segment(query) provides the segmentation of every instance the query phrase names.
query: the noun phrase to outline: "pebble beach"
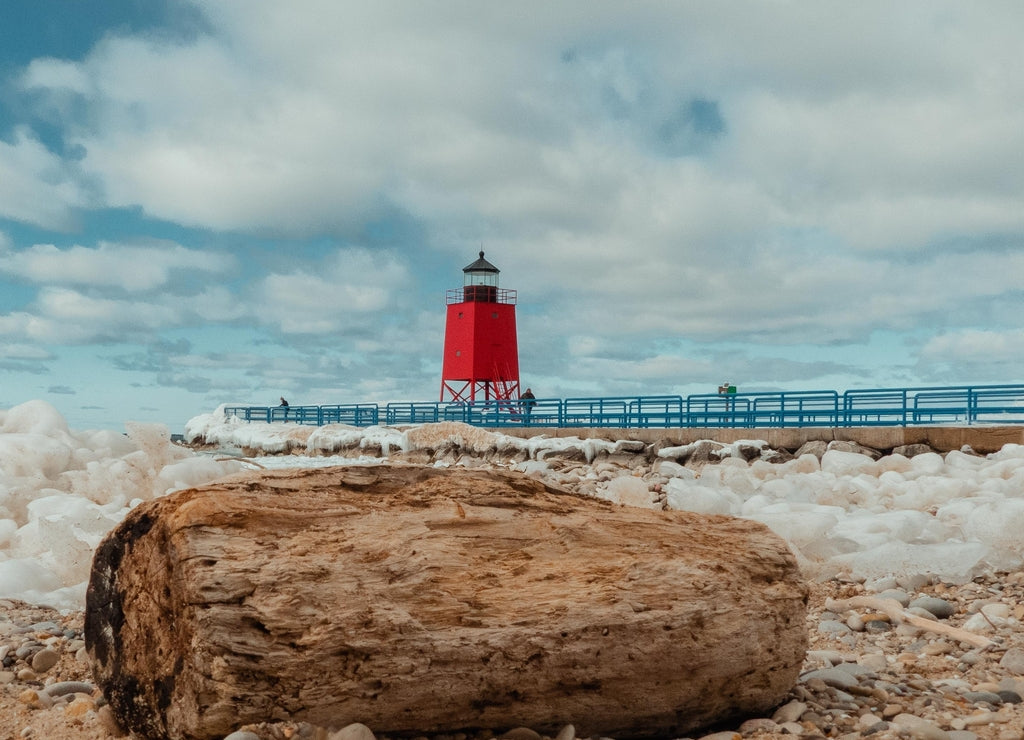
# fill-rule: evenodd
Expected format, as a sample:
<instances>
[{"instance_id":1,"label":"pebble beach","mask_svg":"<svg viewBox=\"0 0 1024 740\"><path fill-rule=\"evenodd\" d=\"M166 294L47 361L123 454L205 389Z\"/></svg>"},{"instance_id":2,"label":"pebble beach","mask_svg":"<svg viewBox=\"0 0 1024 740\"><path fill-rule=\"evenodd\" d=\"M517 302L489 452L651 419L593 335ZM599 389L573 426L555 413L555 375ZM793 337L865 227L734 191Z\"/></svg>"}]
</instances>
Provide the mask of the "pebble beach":
<instances>
[{"instance_id":1,"label":"pebble beach","mask_svg":"<svg viewBox=\"0 0 1024 740\"><path fill-rule=\"evenodd\" d=\"M812 584L807 626L810 647L799 681L782 704L764 717L743 718L692 737L713 740L788 738L911 738L917 740L1022 740L1024 734L1024 571L980 577L961 585L918 579L907 583L884 579L870 584L829 580ZM125 736L92 683L82 637L83 612L66 612L0 599L0 740L20 738L87 740ZM370 740L372 729L358 724L319 728L299 721L238 727L229 740ZM512 727L507 740L537 740L542 737L575 740L572 724L556 730ZM436 736L433 740L492 740L494 732ZM953 635L901 621L908 614L954 631ZM881 601L889 613L854 603Z\"/></svg>"},{"instance_id":2,"label":"pebble beach","mask_svg":"<svg viewBox=\"0 0 1024 740\"><path fill-rule=\"evenodd\" d=\"M240 470L388 462L515 469L571 490L628 505L724 513L754 512L786 539L806 568L810 593L807 621L809 649L798 681L782 702L760 717L738 717L692 737L714 740L745 738L910 738L928 740L1024 740L1024 574L1015 519L1023 499L1024 455L1014 445L987 456L961 451L849 449L833 443L816 450L770 450L762 442L724 446L709 442L684 448L668 444L533 439L517 442L459 425L432 425L406 430L311 429L288 425L241 426L214 415L198 419L190 448L170 444L166 431L138 425L125 438L74 432L45 407L22 408L25 429L0 440L19 453L25 469L9 480L6 504L13 515L4 565L13 589L33 597L0 594L0 738L63 738L79 740L125 736L92 680L82 638L84 589L91 549L106 530L138 502ZM339 717L338 726L317 727L298 721L236 728L229 740L371 740L375 729ZM943 571L920 568L921 558L905 561L886 574L876 545L942 556ZM576 739L569 717L562 728L508 728L507 740ZM64 449L62 466L34 464L30 455ZM490 740L496 733L468 731L434 740ZM45 592L31 586L42 572L52 584ZM52 544L58 535L74 544L56 552ZM970 555L970 561L960 565L951 553ZM987 514L985 519L971 520L973 510ZM826 514L843 529L830 530Z\"/></svg>"}]
</instances>

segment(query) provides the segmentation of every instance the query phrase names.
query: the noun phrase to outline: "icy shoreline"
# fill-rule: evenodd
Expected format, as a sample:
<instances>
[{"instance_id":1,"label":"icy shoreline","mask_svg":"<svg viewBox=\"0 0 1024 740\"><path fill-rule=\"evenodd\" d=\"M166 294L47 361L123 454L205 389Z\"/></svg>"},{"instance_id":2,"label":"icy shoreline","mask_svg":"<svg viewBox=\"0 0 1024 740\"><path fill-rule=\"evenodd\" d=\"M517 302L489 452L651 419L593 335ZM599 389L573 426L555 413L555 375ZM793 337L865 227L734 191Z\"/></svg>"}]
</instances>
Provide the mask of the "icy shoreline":
<instances>
[{"instance_id":1,"label":"icy shoreline","mask_svg":"<svg viewBox=\"0 0 1024 740\"><path fill-rule=\"evenodd\" d=\"M577 492L631 505L743 516L766 524L790 544L808 577L868 580L929 574L960 583L978 575L1022 568L1024 557L1024 446L1010 445L984 457L965 452L873 455L832 445L802 454L773 450L760 440L744 440L727 445L705 442L678 447L647 445L639 441L536 437L521 439L455 423L396 428L310 427L245 423L216 412L192 418L185 429L188 442L209 447L204 453L171 443L168 430L160 425L126 424L126 433L69 430L61 414L44 402L32 401L0 414L0 596L67 609L82 608L92 553L103 536L137 503L183 488L200 485L251 466L241 460L223 459L223 451L260 456L254 461L261 467L295 467L392 462L513 468Z\"/></svg>"}]
</instances>

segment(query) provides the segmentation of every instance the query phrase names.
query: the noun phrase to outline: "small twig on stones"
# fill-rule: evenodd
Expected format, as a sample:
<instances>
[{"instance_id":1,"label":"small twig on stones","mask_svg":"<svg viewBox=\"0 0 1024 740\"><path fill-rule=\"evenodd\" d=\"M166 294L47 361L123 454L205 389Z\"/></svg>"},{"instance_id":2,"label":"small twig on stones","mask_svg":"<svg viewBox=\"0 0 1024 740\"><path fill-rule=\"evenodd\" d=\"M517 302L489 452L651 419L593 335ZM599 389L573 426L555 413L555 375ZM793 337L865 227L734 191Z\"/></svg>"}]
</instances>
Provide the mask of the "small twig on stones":
<instances>
[{"instance_id":1,"label":"small twig on stones","mask_svg":"<svg viewBox=\"0 0 1024 740\"><path fill-rule=\"evenodd\" d=\"M849 599L841 600L828 599L825 606L828 610L838 612L864 608L875 609L886 614L895 623L906 623L923 630L945 635L979 648L987 648L995 644L991 639L939 622L914 615L904 610L900 604L894 599L866 596L857 596Z\"/></svg>"}]
</instances>

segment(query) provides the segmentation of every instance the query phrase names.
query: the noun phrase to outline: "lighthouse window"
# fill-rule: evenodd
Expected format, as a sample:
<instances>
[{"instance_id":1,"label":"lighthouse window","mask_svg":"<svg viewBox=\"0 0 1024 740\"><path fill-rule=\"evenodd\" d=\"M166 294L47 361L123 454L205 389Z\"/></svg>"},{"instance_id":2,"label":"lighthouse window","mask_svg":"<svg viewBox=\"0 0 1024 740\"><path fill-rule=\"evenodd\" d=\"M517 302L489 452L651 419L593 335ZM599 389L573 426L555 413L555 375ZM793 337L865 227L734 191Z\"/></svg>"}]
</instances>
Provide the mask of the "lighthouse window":
<instances>
[{"instance_id":1,"label":"lighthouse window","mask_svg":"<svg viewBox=\"0 0 1024 740\"><path fill-rule=\"evenodd\" d=\"M458 318L462 318L463 316L463 312L458 312Z\"/></svg>"},{"instance_id":2,"label":"lighthouse window","mask_svg":"<svg viewBox=\"0 0 1024 740\"><path fill-rule=\"evenodd\" d=\"M498 313L496 312L492 312L492 318L497 319L498 317Z\"/></svg>"},{"instance_id":3,"label":"lighthouse window","mask_svg":"<svg viewBox=\"0 0 1024 740\"><path fill-rule=\"evenodd\" d=\"M461 352L460 350L456 350L455 355L457 356L461 356Z\"/></svg>"}]
</instances>

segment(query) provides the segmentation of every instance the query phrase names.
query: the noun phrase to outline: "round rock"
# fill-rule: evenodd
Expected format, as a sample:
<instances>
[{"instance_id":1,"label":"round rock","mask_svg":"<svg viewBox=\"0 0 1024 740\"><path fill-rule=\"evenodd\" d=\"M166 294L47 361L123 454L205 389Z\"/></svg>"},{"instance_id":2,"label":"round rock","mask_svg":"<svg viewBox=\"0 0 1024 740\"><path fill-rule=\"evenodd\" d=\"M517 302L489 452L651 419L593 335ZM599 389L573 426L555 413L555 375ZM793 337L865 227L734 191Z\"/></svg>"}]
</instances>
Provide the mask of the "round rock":
<instances>
[{"instance_id":1,"label":"round rock","mask_svg":"<svg viewBox=\"0 0 1024 740\"><path fill-rule=\"evenodd\" d=\"M827 685L835 688L844 689L859 685L857 678L847 671L839 668L824 669L816 670L801 676L801 681L805 683L814 679L818 679L822 681Z\"/></svg>"},{"instance_id":2,"label":"round rock","mask_svg":"<svg viewBox=\"0 0 1024 740\"><path fill-rule=\"evenodd\" d=\"M896 716L892 723L914 740L948 740L949 736L947 732L931 721L909 714L904 713Z\"/></svg>"},{"instance_id":3,"label":"round rock","mask_svg":"<svg viewBox=\"0 0 1024 740\"><path fill-rule=\"evenodd\" d=\"M963 694L964 698L971 703L986 703L994 705L1003 704L1003 699L997 693L985 691L968 691Z\"/></svg>"},{"instance_id":4,"label":"round rock","mask_svg":"<svg viewBox=\"0 0 1024 740\"><path fill-rule=\"evenodd\" d=\"M938 619L947 619L957 612L955 606L944 599L930 596L923 596L913 600L909 604L910 607L923 609L930 613Z\"/></svg>"},{"instance_id":5,"label":"round rock","mask_svg":"<svg viewBox=\"0 0 1024 740\"><path fill-rule=\"evenodd\" d=\"M1016 704L1021 703L1024 699L1016 692L1008 690L1001 690L996 693L1004 703L1011 704Z\"/></svg>"},{"instance_id":6,"label":"round rock","mask_svg":"<svg viewBox=\"0 0 1024 740\"><path fill-rule=\"evenodd\" d=\"M44 648L36 653L32 658L31 663L32 669L37 673L44 673L51 669L59 660L59 654L55 651L49 648Z\"/></svg>"},{"instance_id":7,"label":"round rock","mask_svg":"<svg viewBox=\"0 0 1024 740\"><path fill-rule=\"evenodd\" d=\"M375 735L369 727L361 723L352 723L329 735L329 740L375 740Z\"/></svg>"},{"instance_id":8,"label":"round rock","mask_svg":"<svg viewBox=\"0 0 1024 740\"><path fill-rule=\"evenodd\" d=\"M1007 650L1001 659L999 665L1014 675L1024 675L1024 648L1014 647Z\"/></svg>"},{"instance_id":9,"label":"round rock","mask_svg":"<svg viewBox=\"0 0 1024 740\"><path fill-rule=\"evenodd\" d=\"M888 589L878 594L879 598L896 600L904 608L910 605L911 601L910 595L905 591L898 589Z\"/></svg>"}]
</instances>

